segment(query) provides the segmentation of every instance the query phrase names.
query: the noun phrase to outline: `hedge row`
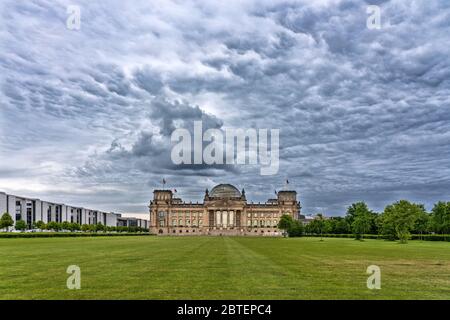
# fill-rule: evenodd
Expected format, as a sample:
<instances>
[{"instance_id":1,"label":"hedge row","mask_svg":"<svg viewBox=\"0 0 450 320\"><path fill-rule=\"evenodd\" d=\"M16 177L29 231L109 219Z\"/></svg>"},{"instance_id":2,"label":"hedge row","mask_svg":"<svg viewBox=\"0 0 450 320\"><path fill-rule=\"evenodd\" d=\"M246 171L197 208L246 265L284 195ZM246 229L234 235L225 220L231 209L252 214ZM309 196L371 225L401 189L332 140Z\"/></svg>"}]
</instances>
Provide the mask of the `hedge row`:
<instances>
[{"instance_id":1,"label":"hedge row","mask_svg":"<svg viewBox=\"0 0 450 320\"><path fill-rule=\"evenodd\" d=\"M415 234L411 236L412 241L413 240L417 240L436 241L446 241L450 242L450 235L448 234L429 234L421 235Z\"/></svg>"},{"instance_id":2,"label":"hedge row","mask_svg":"<svg viewBox=\"0 0 450 320\"><path fill-rule=\"evenodd\" d=\"M342 238L355 238L355 235L353 234L323 234L322 236L319 234L305 234L305 236L314 237L323 237ZM379 235L367 234L362 237L365 239L387 239L387 237L383 235Z\"/></svg>"},{"instance_id":3,"label":"hedge row","mask_svg":"<svg viewBox=\"0 0 450 320\"><path fill-rule=\"evenodd\" d=\"M426 234L422 235L418 234L412 234L410 239L413 240L436 241L446 241L450 242L450 235L446 234ZM351 234L323 234L322 237L345 238L355 238L355 235ZM392 240L389 236L383 235L379 235L367 234L362 237L365 239L377 239ZM305 236L316 237L321 237L321 235L319 234L305 234Z\"/></svg>"},{"instance_id":4,"label":"hedge row","mask_svg":"<svg viewBox=\"0 0 450 320\"><path fill-rule=\"evenodd\" d=\"M122 233L86 233L58 232L53 233L41 232L37 233L0 233L0 238L41 238L64 237L90 237L113 236L141 236L152 235L147 232L139 233L133 232L135 233L130 233L126 232Z\"/></svg>"}]
</instances>

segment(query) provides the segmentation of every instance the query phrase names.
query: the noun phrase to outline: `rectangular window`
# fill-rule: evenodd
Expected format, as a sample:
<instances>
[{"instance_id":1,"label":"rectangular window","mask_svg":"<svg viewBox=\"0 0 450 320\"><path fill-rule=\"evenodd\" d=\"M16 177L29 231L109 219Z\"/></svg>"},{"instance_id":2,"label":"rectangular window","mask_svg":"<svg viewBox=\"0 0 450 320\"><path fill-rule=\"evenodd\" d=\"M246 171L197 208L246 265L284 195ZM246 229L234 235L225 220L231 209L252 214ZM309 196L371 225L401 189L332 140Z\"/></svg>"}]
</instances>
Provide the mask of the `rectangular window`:
<instances>
[{"instance_id":1,"label":"rectangular window","mask_svg":"<svg viewBox=\"0 0 450 320\"><path fill-rule=\"evenodd\" d=\"M27 224L29 228L31 228L32 222L32 210L31 208L27 208Z\"/></svg>"}]
</instances>

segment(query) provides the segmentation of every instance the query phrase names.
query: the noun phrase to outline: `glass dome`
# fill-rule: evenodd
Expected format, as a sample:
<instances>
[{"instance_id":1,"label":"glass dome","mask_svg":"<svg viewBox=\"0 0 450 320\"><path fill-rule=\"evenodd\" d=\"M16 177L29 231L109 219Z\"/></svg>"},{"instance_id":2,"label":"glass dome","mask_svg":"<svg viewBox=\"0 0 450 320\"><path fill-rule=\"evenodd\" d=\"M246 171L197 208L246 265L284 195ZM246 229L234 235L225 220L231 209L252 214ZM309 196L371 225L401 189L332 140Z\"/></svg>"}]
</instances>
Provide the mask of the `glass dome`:
<instances>
[{"instance_id":1,"label":"glass dome","mask_svg":"<svg viewBox=\"0 0 450 320\"><path fill-rule=\"evenodd\" d=\"M230 184L219 184L213 188L209 194L210 197L225 198L232 198L241 197L241 193L240 192L237 188Z\"/></svg>"}]
</instances>

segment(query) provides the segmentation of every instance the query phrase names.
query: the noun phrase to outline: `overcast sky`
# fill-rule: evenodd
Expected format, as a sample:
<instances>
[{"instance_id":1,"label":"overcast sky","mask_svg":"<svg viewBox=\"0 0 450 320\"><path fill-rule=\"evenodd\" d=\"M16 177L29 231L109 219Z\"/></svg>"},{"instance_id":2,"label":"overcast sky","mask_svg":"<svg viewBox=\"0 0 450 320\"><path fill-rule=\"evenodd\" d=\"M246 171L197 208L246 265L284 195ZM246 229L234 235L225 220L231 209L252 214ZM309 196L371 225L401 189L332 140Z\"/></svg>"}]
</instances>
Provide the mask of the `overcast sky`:
<instances>
[{"instance_id":1,"label":"overcast sky","mask_svg":"<svg viewBox=\"0 0 450 320\"><path fill-rule=\"evenodd\" d=\"M2 0L0 6L0 191L116 212L145 213L154 188L161 188L161 178L185 200L201 201L205 190L219 183L230 183L245 189L249 201L266 201L289 180L291 188L297 190L305 214L323 212L327 215L342 215L351 202L363 200L379 212L389 203L403 198L425 204L428 210L437 200L450 200L450 1L260 1L90 1ZM194 120L202 120L208 128L280 128L280 169L276 176L260 176L258 166L214 166L176 167L170 161L170 133L176 127L191 127ZM378 4L381 9L381 29L367 29L368 4ZM71 30L66 26L68 5L79 5L81 11L80 30Z\"/></svg>"}]
</instances>

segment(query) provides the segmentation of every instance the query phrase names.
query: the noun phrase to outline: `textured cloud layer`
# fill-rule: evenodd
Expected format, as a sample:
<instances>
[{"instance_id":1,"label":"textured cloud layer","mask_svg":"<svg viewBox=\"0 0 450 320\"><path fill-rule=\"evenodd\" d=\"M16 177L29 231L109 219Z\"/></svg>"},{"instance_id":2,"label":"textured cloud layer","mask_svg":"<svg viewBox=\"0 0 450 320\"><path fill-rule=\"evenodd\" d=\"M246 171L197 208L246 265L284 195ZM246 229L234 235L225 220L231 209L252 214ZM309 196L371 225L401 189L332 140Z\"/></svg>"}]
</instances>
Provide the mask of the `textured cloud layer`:
<instances>
[{"instance_id":1,"label":"textured cloud layer","mask_svg":"<svg viewBox=\"0 0 450 320\"><path fill-rule=\"evenodd\" d=\"M449 198L450 176L450 8L448 1L246 1L209 2L169 1L109 1L105 4L77 0L81 10L81 30L66 29L67 7L72 1L8 1L1 3L0 49L0 190L118 211L144 213L153 188L160 187L162 178L185 199L201 200L204 189L225 181L245 188L250 199L263 202L289 178L292 188L298 189L305 213L323 212L334 215L342 214L351 201L364 200L379 211L390 201L405 198L431 205L436 200ZM170 133L177 127L191 128L195 120L202 120L207 128L280 128L280 172L274 176L259 176L259 169L251 166L225 167L194 166L175 167L170 160ZM366 26L368 4L378 4L381 8L381 30L369 30Z\"/></svg>"}]
</instances>

